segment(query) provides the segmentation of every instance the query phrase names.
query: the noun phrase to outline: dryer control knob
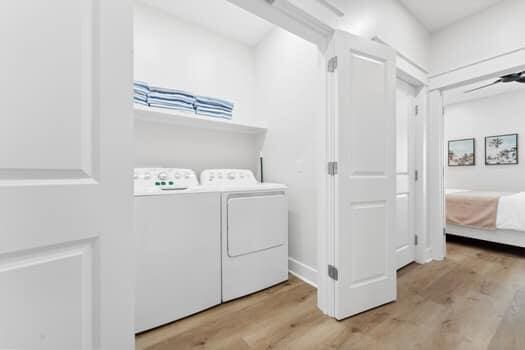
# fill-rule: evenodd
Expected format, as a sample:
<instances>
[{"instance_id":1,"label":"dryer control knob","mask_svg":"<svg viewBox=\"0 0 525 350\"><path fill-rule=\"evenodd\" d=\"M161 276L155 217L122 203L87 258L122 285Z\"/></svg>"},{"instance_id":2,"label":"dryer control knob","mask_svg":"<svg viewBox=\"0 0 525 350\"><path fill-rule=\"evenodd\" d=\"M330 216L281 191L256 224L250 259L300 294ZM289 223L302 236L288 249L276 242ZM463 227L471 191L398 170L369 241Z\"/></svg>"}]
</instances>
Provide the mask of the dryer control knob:
<instances>
[{"instance_id":1,"label":"dryer control knob","mask_svg":"<svg viewBox=\"0 0 525 350\"><path fill-rule=\"evenodd\" d=\"M168 179L168 174L166 172L162 172L158 174L158 179L162 181L164 181Z\"/></svg>"},{"instance_id":2,"label":"dryer control knob","mask_svg":"<svg viewBox=\"0 0 525 350\"><path fill-rule=\"evenodd\" d=\"M235 178L235 173L233 172L229 172L227 175L228 179L230 180L234 180Z\"/></svg>"},{"instance_id":3,"label":"dryer control knob","mask_svg":"<svg viewBox=\"0 0 525 350\"><path fill-rule=\"evenodd\" d=\"M147 180L151 179L151 174L149 172L145 172L143 177L146 181Z\"/></svg>"}]
</instances>

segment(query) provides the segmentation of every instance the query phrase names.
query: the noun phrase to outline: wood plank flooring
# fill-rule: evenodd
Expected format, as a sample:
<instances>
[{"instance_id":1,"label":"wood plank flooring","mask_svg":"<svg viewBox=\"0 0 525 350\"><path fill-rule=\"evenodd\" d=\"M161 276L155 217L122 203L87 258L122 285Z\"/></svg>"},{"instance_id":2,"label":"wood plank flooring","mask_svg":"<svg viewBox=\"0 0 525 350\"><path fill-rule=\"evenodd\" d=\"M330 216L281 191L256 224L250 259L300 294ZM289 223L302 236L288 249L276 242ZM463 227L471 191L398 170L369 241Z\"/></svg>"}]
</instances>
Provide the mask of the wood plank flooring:
<instances>
[{"instance_id":1,"label":"wood plank flooring","mask_svg":"<svg viewBox=\"0 0 525 350\"><path fill-rule=\"evenodd\" d=\"M316 289L291 276L288 282L242 299L225 304L193 316L136 336L136 350L221 349L235 350L254 349L461 349L519 350L525 349L525 254L524 250L459 239L448 242L448 258L444 261L423 265L411 264L398 272L398 301L339 322L325 316L316 308Z\"/></svg>"}]
</instances>

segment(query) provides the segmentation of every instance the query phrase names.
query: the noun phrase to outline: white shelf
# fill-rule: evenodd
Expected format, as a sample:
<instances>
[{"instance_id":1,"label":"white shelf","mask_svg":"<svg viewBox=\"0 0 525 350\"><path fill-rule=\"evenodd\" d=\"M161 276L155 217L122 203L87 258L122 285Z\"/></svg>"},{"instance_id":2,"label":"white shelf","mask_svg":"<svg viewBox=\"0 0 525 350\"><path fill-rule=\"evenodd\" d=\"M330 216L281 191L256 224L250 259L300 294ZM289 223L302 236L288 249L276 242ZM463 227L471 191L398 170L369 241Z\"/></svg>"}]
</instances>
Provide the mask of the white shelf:
<instances>
[{"instance_id":1,"label":"white shelf","mask_svg":"<svg viewBox=\"0 0 525 350\"><path fill-rule=\"evenodd\" d=\"M136 105L134 107L135 119L148 122L166 124L179 125L189 127L240 133L251 134L258 134L266 132L267 128L261 125L254 125L242 123L216 118L200 116L190 112L181 111Z\"/></svg>"}]
</instances>

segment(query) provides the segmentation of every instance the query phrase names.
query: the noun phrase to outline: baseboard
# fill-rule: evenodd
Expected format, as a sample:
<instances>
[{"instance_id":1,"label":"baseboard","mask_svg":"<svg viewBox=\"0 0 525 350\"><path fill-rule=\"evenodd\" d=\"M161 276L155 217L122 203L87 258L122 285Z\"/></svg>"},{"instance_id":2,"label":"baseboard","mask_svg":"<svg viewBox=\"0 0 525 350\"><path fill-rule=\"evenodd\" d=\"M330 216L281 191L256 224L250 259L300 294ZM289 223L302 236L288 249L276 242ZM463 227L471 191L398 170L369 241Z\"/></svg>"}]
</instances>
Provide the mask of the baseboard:
<instances>
[{"instance_id":1,"label":"baseboard","mask_svg":"<svg viewBox=\"0 0 525 350\"><path fill-rule=\"evenodd\" d=\"M311 267L292 258L289 258L288 261L289 272L293 275L297 277L313 287L317 288L317 279L318 271Z\"/></svg>"}]
</instances>

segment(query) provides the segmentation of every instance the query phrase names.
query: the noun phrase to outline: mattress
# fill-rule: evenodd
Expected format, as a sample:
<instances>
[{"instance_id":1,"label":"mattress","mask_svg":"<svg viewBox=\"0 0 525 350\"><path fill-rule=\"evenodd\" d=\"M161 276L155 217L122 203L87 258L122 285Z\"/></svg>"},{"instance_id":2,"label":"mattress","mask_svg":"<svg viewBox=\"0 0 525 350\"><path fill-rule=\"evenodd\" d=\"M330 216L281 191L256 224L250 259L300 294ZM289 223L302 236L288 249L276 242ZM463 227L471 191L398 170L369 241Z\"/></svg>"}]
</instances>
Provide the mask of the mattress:
<instances>
[{"instance_id":1,"label":"mattress","mask_svg":"<svg viewBox=\"0 0 525 350\"><path fill-rule=\"evenodd\" d=\"M452 224L488 230L500 229L505 230L525 231L525 192L513 193L507 193L463 190L459 189L448 189L446 192L447 224Z\"/></svg>"}]
</instances>

